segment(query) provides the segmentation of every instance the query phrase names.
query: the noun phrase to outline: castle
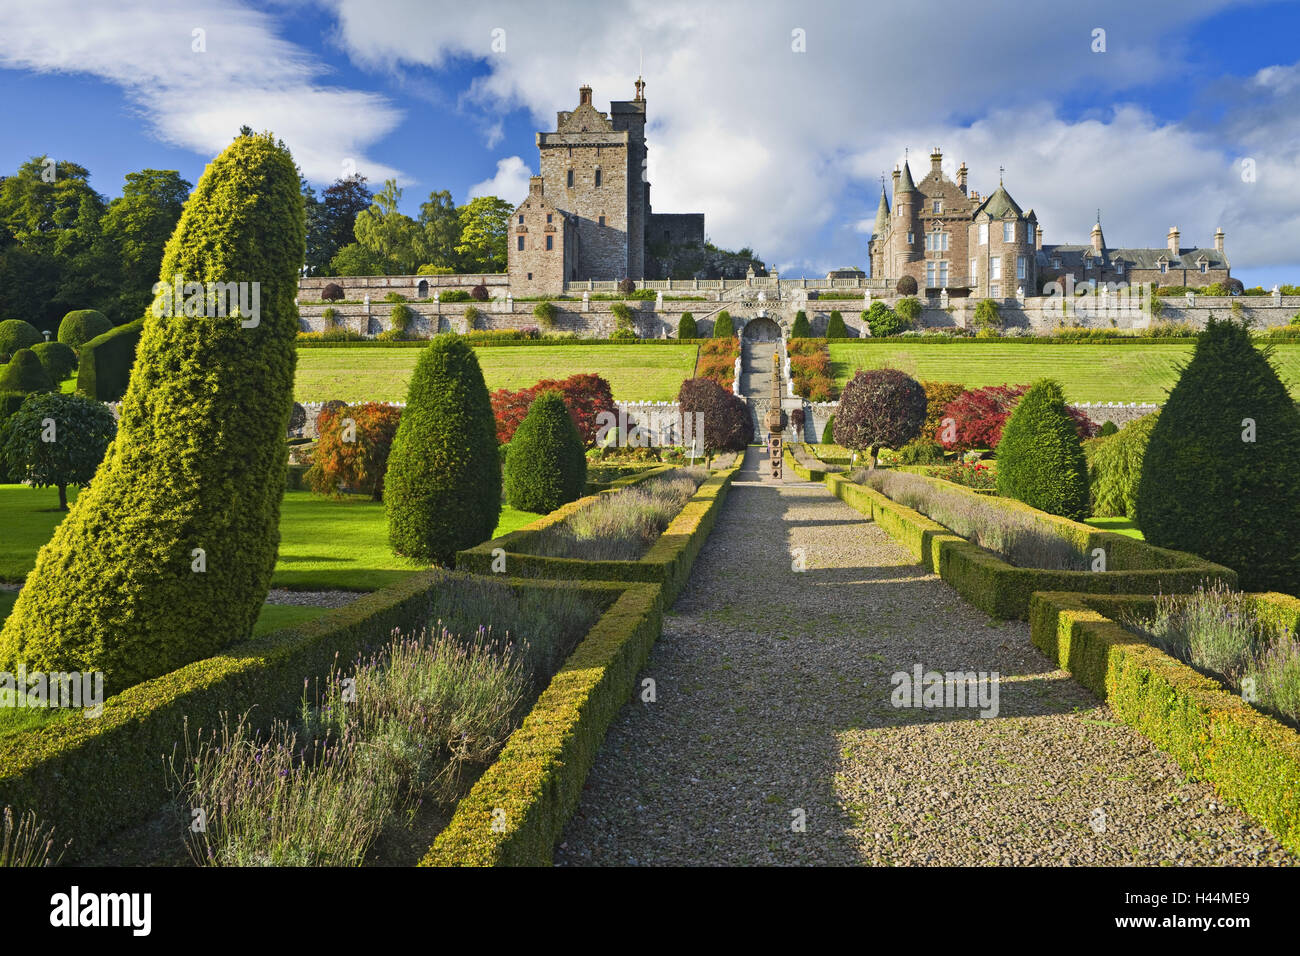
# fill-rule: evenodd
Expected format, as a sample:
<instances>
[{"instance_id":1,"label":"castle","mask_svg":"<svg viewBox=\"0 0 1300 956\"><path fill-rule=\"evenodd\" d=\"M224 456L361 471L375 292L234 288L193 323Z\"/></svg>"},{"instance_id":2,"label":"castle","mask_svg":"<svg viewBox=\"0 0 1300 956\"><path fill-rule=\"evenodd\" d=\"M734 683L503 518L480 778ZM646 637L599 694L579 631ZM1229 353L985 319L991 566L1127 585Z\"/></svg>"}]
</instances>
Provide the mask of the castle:
<instances>
[{"instance_id":1,"label":"castle","mask_svg":"<svg viewBox=\"0 0 1300 956\"><path fill-rule=\"evenodd\" d=\"M883 185L869 251L872 277L884 279L892 289L905 275L915 279L919 291L948 289L949 294L997 298L1037 296L1052 282L1146 284L1201 287L1230 278L1222 228L1215 232L1213 248L1181 247L1179 229L1171 228L1164 248L1107 248L1099 219L1092 228L1089 245L1044 245L1042 228L1033 209L1024 212L1001 183L986 199L968 188L968 168L962 163L953 182L942 173L942 152L936 147L930 156L931 170L916 184L907 161L893 171L892 209Z\"/></svg>"},{"instance_id":2,"label":"castle","mask_svg":"<svg viewBox=\"0 0 1300 956\"><path fill-rule=\"evenodd\" d=\"M537 133L541 175L530 178L529 195L514 211L509 227L508 267L511 291L520 296L562 294L565 281L657 278L653 253L660 247L704 244L704 214L665 214L652 212L647 167L645 83L638 77L633 100L611 102L609 115L593 108L591 86L582 85L576 109L557 113L556 131Z\"/></svg>"}]
</instances>

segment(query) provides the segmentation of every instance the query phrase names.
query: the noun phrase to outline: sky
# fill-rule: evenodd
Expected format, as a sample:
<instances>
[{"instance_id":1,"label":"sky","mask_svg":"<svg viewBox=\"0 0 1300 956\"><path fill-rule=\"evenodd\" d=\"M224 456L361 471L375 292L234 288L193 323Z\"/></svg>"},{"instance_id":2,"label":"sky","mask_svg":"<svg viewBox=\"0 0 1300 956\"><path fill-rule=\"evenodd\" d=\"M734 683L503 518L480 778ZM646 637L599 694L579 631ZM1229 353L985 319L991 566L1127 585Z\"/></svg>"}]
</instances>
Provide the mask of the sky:
<instances>
[{"instance_id":1,"label":"sky","mask_svg":"<svg viewBox=\"0 0 1300 956\"><path fill-rule=\"evenodd\" d=\"M916 178L928 171L930 149L941 146L949 177L964 160L972 187L987 195L1002 180L1021 207L1035 209L1047 243L1086 242L1099 210L1108 246L1163 246L1170 225L1180 228L1183 246L1209 246L1222 226L1233 274L1249 286L1300 281L1300 3L1235 0L1095 0L1082 4L1017 0L925 0L549 1L331 0L117 0L0 0L0 174L40 154L87 166L94 188L109 197L120 194L125 174L143 168L175 169L192 182L244 124L281 136L316 189L355 170L377 189L390 177L403 189L402 208L413 216L431 191L449 189L458 203L487 193L518 202L538 165L535 132L554 129L556 111L574 108L580 84L591 84L597 109L633 96L638 70L646 80L651 198L655 212L705 212L707 237L723 248L749 247L784 276L817 276L843 266L864 266L882 178L908 155Z\"/></svg>"}]
</instances>

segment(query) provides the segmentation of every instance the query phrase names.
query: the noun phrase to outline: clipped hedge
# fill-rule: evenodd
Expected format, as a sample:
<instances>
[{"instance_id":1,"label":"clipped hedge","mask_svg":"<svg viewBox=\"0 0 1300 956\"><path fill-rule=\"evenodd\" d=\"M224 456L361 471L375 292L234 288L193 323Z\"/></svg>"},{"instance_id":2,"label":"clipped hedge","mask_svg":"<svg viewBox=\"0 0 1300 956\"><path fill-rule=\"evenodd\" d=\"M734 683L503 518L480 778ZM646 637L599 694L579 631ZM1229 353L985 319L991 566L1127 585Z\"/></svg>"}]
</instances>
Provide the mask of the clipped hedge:
<instances>
[{"instance_id":1,"label":"clipped hedge","mask_svg":"<svg viewBox=\"0 0 1300 956\"><path fill-rule=\"evenodd\" d=\"M1087 464L1075 424L1067 409L1060 383L1042 378L1033 384L1016 405L1003 429L997 449L998 462L997 487L1000 495L1022 501L1040 510L1080 521L1090 515L1089 481Z\"/></svg>"},{"instance_id":2,"label":"clipped hedge","mask_svg":"<svg viewBox=\"0 0 1300 956\"><path fill-rule=\"evenodd\" d=\"M550 866L554 847L580 799L583 786L611 722L635 690L635 680L659 634L665 602L659 586L632 583L591 629L544 691L523 723L511 736L499 755L459 804L454 815L421 862L421 866Z\"/></svg>"},{"instance_id":3,"label":"clipped hedge","mask_svg":"<svg viewBox=\"0 0 1300 956\"><path fill-rule=\"evenodd\" d=\"M1124 608L1151 603L1146 595L1099 599L1075 593L1044 592L1033 595L1029 612L1032 642L1050 659L1108 703L1114 713L1175 759L1191 778L1211 782L1219 796L1261 822L1294 854L1300 850L1300 733L1255 708L1211 678L1202 675L1114 621ZM1279 594L1256 595L1257 604L1292 622L1300 618L1300 600Z\"/></svg>"},{"instance_id":4,"label":"clipped hedge","mask_svg":"<svg viewBox=\"0 0 1300 956\"><path fill-rule=\"evenodd\" d=\"M79 349L86 343L112 329L114 324L100 311L89 309L69 311L61 321L58 328L57 341L74 349Z\"/></svg>"},{"instance_id":5,"label":"clipped hedge","mask_svg":"<svg viewBox=\"0 0 1300 956\"><path fill-rule=\"evenodd\" d=\"M0 354L13 355L21 349L28 348L45 341L43 334L33 325L21 319L7 319L0 322Z\"/></svg>"},{"instance_id":6,"label":"clipped hedge","mask_svg":"<svg viewBox=\"0 0 1300 956\"><path fill-rule=\"evenodd\" d=\"M582 439L571 417L563 396L559 391L546 391L535 398L510 441L511 452L504 468L504 490L507 502L518 510L545 514L582 496L586 485L587 464Z\"/></svg>"},{"instance_id":7,"label":"clipped hedge","mask_svg":"<svg viewBox=\"0 0 1300 956\"><path fill-rule=\"evenodd\" d=\"M73 348L61 342L53 341L39 343L30 350L35 354L55 387L70 375L77 365L77 357Z\"/></svg>"},{"instance_id":8,"label":"clipped hedge","mask_svg":"<svg viewBox=\"0 0 1300 956\"><path fill-rule=\"evenodd\" d=\"M52 390L55 384L35 351L30 348L21 348L13 354L8 363L0 367L0 391L43 392Z\"/></svg>"},{"instance_id":9,"label":"clipped hedge","mask_svg":"<svg viewBox=\"0 0 1300 956\"><path fill-rule=\"evenodd\" d=\"M126 391L145 321L143 317L132 322L115 327L87 342L80 348L76 391L87 397L109 402L120 400Z\"/></svg>"},{"instance_id":10,"label":"clipped hedge","mask_svg":"<svg viewBox=\"0 0 1300 956\"><path fill-rule=\"evenodd\" d=\"M327 677L333 667L384 641L394 629L417 630L427 624L439 575L428 571L415 573L396 584L307 622L231 646L222 652L134 686L105 700L102 715L93 718L71 714L42 728L0 737L0 803L18 811L35 810L46 823L53 825L60 840L72 839L69 860L121 827L151 817L168 798L167 781L160 762L184 738L187 722L191 734L219 727L224 717L248 712L254 728L296 715L301 705L305 680Z\"/></svg>"},{"instance_id":11,"label":"clipped hedge","mask_svg":"<svg viewBox=\"0 0 1300 956\"><path fill-rule=\"evenodd\" d=\"M1071 541L1086 555L1099 548L1105 552L1107 571L1045 570L1013 566L995 554L953 533L948 528L868 487L853 482L833 473L824 478L834 495L873 520L909 550L927 570L937 573L975 607L999 619L1026 619L1034 591L1061 591L1099 594L1186 593L1205 583L1221 582L1230 587L1237 587L1236 572L1189 554L1158 548L1127 536L1101 531L1088 525L1047 514L1010 499L982 497L981 502L1032 512L1042 527ZM943 481L946 489L981 497L963 486Z\"/></svg>"}]
</instances>

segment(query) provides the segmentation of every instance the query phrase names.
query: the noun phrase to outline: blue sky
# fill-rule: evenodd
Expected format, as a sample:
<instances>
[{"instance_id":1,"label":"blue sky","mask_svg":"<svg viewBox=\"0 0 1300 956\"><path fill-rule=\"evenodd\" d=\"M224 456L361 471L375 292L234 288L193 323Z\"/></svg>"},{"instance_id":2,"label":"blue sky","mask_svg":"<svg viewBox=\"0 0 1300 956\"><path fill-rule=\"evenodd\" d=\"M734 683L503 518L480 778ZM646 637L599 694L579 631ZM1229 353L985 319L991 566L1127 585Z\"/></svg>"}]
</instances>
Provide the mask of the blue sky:
<instances>
[{"instance_id":1,"label":"blue sky","mask_svg":"<svg viewBox=\"0 0 1300 956\"><path fill-rule=\"evenodd\" d=\"M573 107L580 83L592 83L598 109L630 96L640 61L648 84L651 197L656 211L705 211L708 235L724 247L751 246L786 275L817 275L839 265L863 264L881 176L910 150L914 172L926 170L931 146L942 145L949 173L965 160L975 189L991 191L1004 164L1006 186L1023 207L1036 209L1048 242L1084 242L1098 207L1109 244L1159 246L1170 225L1179 225L1185 246L1209 244L1215 227L1223 226L1234 273L1248 284L1300 283L1300 68L1293 38L1300 34L1300 4L1195 0L1034 5L1008 0L953 5L933 0L865 5L861 2L566 2L448 3L407 0L154 3L137 0L92 5L4 0L0 4L0 102L4 105L0 171L41 153L82 163L101 193L117 195L125 173L145 167L176 168L192 182L242 122L279 133L318 187L355 166L377 186L389 175L398 178L411 214L431 190L449 188L458 202L488 191L517 201L536 166L535 130L553 127L555 111ZM1095 30L1105 30L1105 51L1095 50ZM1242 178L1243 160L1252 161L1254 179Z\"/></svg>"}]
</instances>

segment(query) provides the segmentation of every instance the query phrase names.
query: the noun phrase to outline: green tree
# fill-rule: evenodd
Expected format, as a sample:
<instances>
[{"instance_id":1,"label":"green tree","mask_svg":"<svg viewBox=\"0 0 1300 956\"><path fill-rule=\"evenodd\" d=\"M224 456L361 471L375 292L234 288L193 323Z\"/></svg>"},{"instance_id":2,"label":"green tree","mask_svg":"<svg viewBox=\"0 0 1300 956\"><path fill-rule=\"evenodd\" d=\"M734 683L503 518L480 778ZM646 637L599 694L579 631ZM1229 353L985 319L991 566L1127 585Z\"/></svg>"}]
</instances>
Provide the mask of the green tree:
<instances>
[{"instance_id":1,"label":"green tree","mask_svg":"<svg viewBox=\"0 0 1300 956\"><path fill-rule=\"evenodd\" d=\"M340 276L376 276L385 274L384 263L373 253L359 243L353 242L343 247L330 261L329 274Z\"/></svg>"},{"instance_id":2,"label":"green tree","mask_svg":"<svg viewBox=\"0 0 1300 956\"><path fill-rule=\"evenodd\" d=\"M385 180L384 188L374 196L371 206L357 215L354 228L356 240L381 266L383 274L412 275L421 263L416 247L419 228L414 220L400 212L398 208L402 193L395 180Z\"/></svg>"},{"instance_id":3,"label":"green tree","mask_svg":"<svg viewBox=\"0 0 1300 956\"><path fill-rule=\"evenodd\" d=\"M696 321L692 313L688 311L682 313L679 319L678 330L678 340L693 339L698 338L698 330Z\"/></svg>"},{"instance_id":4,"label":"green tree","mask_svg":"<svg viewBox=\"0 0 1300 956\"><path fill-rule=\"evenodd\" d=\"M798 310L794 319L790 331L790 338L804 338L811 337L811 327L806 314L804 310Z\"/></svg>"},{"instance_id":5,"label":"green tree","mask_svg":"<svg viewBox=\"0 0 1300 956\"><path fill-rule=\"evenodd\" d=\"M396 553L451 566L457 552L491 538L500 514L502 480L495 421L489 396L474 350L453 332L435 336L422 352L408 386L407 403L390 452L384 492L390 544Z\"/></svg>"},{"instance_id":6,"label":"green tree","mask_svg":"<svg viewBox=\"0 0 1300 956\"><path fill-rule=\"evenodd\" d=\"M249 636L269 589L279 538L279 508L286 476L285 435L291 412L298 316L294 301L305 245L305 214L292 157L269 134L239 137L206 167L164 252L159 279L169 284L178 274L197 282L258 281L260 306L257 316L190 317L149 312L120 414L119 430L95 478L37 556L35 567L0 633L0 669L12 670L21 661L31 670L102 671L110 693L205 657Z\"/></svg>"},{"instance_id":7,"label":"green tree","mask_svg":"<svg viewBox=\"0 0 1300 956\"><path fill-rule=\"evenodd\" d=\"M57 340L75 349L79 349L87 342L113 328L113 324L104 314L94 310L75 310L67 313L59 324ZM143 314L143 307L139 314ZM151 281L149 287L153 286Z\"/></svg>"},{"instance_id":8,"label":"green tree","mask_svg":"<svg viewBox=\"0 0 1300 956\"><path fill-rule=\"evenodd\" d=\"M465 273L500 273L507 269L508 222L514 206L503 200L492 196L476 197L459 209L460 239L455 248L460 261L461 271Z\"/></svg>"},{"instance_id":9,"label":"green tree","mask_svg":"<svg viewBox=\"0 0 1300 956\"><path fill-rule=\"evenodd\" d=\"M165 244L175 228L192 185L173 170L145 169L126 174L123 195L110 201L101 223L102 262L107 264L110 274L105 283L116 285L115 296L105 304L106 314L117 325L137 319L152 302L151 288L157 276Z\"/></svg>"},{"instance_id":10,"label":"green tree","mask_svg":"<svg viewBox=\"0 0 1300 956\"><path fill-rule=\"evenodd\" d=\"M826 333L826 338L831 339L840 339L849 337L846 325L841 314L837 309L830 313Z\"/></svg>"},{"instance_id":11,"label":"green tree","mask_svg":"<svg viewBox=\"0 0 1300 956\"><path fill-rule=\"evenodd\" d=\"M1153 545L1195 553L1236 570L1243 590L1296 592L1300 576L1300 499L1294 484L1300 469L1300 414L1271 363L1271 348L1256 348L1243 324L1210 319L1152 429L1143 457L1136 498L1137 520L1146 540Z\"/></svg>"},{"instance_id":12,"label":"green tree","mask_svg":"<svg viewBox=\"0 0 1300 956\"><path fill-rule=\"evenodd\" d=\"M997 447L997 486L999 495L1017 499L1043 511L1081 521L1090 515L1088 468L1076 426L1066 407L1061 386L1053 380L1043 379L1034 383L1019 401L1006 424Z\"/></svg>"},{"instance_id":13,"label":"green tree","mask_svg":"<svg viewBox=\"0 0 1300 956\"><path fill-rule=\"evenodd\" d=\"M549 513L564 504L582 496L586 482L586 459L582 440L559 391L547 391L536 397L511 440L505 470L505 495L510 506L519 510L540 513Z\"/></svg>"},{"instance_id":14,"label":"green tree","mask_svg":"<svg viewBox=\"0 0 1300 956\"><path fill-rule=\"evenodd\" d=\"M982 330L996 330L1002 328L1002 320L998 303L994 299L984 298L979 301L975 309L974 322L976 328Z\"/></svg>"},{"instance_id":15,"label":"green tree","mask_svg":"<svg viewBox=\"0 0 1300 956\"><path fill-rule=\"evenodd\" d=\"M14 352L9 362L0 368L0 391L31 392L42 392L52 390L55 384L50 378L43 364L35 352L29 348L22 348Z\"/></svg>"},{"instance_id":16,"label":"green tree","mask_svg":"<svg viewBox=\"0 0 1300 956\"><path fill-rule=\"evenodd\" d=\"M733 320L730 314L727 310L722 310L718 314L715 320L713 328L713 338L735 338L735 330Z\"/></svg>"},{"instance_id":17,"label":"green tree","mask_svg":"<svg viewBox=\"0 0 1300 956\"><path fill-rule=\"evenodd\" d=\"M421 268L429 266L454 272L458 261L457 246L460 242L462 226L459 211L454 204L450 191L443 190L431 192L428 200L420 206L419 232L416 244L417 254L422 263Z\"/></svg>"},{"instance_id":18,"label":"green tree","mask_svg":"<svg viewBox=\"0 0 1300 956\"><path fill-rule=\"evenodd\" d=\"M872 337L884 337L896 335L907 329L910 324L896 311L888 306L885 302L877 300L873 302L870 308L862 313L862 318L869 328ZM916 303L917 299L901 299L899 305L909 301Z\"/></svg>"},{"instance_id":19,"label":"green tree","mask_svg":"<svg viewBox=\"0 0 1300 956\"><path fill-rule=\"evenodd\" d=\"M377 272L339 272L333 270L331 264L344 248L355 242L355 225L358 216L372 205L374 196L366 184L366 176L356 175L337 179L324 190L319 199L308 207L307 248L306 264L311 275L381 274Z\"/></svg>"},{"instance_id":20,"label":"green tree","mask_svg":"<svg viewBox=\"0 0 1300 956\"><path fill-rule=\"evenodd\" d=\"M36 487L57 487L60 510L67 511L67 486L86 486L96 472L117 429L116 420L106 405L80 396L51 393L30 395L18 411L0 429L0 463L9 474Z\"/></svg>"}]
</instances>

